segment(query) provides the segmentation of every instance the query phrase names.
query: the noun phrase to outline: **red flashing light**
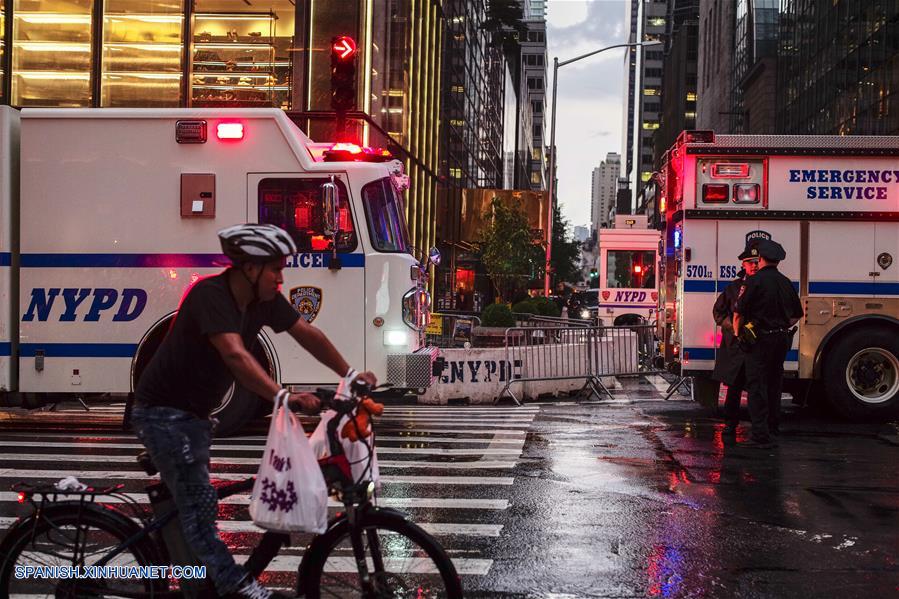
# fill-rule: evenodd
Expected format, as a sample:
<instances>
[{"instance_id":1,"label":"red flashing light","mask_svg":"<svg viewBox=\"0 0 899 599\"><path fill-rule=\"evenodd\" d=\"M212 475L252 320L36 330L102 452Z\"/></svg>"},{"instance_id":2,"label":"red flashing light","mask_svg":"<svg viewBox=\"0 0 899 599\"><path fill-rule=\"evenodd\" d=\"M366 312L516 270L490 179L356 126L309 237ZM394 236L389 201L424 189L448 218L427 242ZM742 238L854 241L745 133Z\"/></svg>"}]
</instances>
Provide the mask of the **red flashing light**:
<instances>
[{"instance_id":1,"label":"red flashing light","mask_svg":"<svg viewBox=\"0 0 899 599\"><path fill-rule=\"evenodd\" d=\"M27 494L24 492L20 491L17 495L17 499L18 503L25 503L25 502L27 498Z\"/></svg>"},{"instance_id":2,"label":"red flashing light","mask_svg":"<svg viewBox=\"0 0 899 599\"><path fill-rule=\"evenodd\" d=\"M216 133L219 140L239 140L244 138L244 128L242 123L235 123L219 123L216 129Z\"/></svg>"},{"instance_id":3,"label":"red flashing light","mask_svg":"<svg viewBox=\"0 0 899 599\"><path fill-rule=\"evenodd\" d=\"M357 48L354 38L347 36L338 36L332 44L332 50L337 57L342 60L352 59L356 52Z\"/></svg>"},{"instance_id":4,"label":"red flashing light","mask_svg":"<svg viewBox=\"0 0 899 599\"><path fill-rule=\"evenodd\" d=\"M356 144L339 142L333 145L330 151L335 152L346 152L350 154L360 154L364 151L361 147Z\"/></svg>"},{"instance_id":5,"label":"red flashing light","mask_svg":"<svg viewBox=\"0 0 899 599\"><path fill-rule=\"evenodd\" d=\"M359 161L364 162L386 162L392 160L393 156L388 150L381 148L360 147L359 145L351 143L339 142L334 144L330 149L323 152L323 161L328 162Z\"/></svg>"},{"instance_id":6,"label":"red flashing light","mask_svg":"<svg viewBox=\"0 0 899 599\"><path fill-rule=\"evenodd\" d=\"M702 189L702 200L706 203L727 203L729 199L729 184L703 184Z\"/></svg>"},{"instance_id":7,"label":"red flashing light","mask_svg":"<svg viewBox=\"0 0 899 599\"><path fill-rule=\"evenodd\" d=\"M641 274L642 272L642 266L638 265L635 265L633 268L634 273L637 274Z\"/></svg>"}]
</instances>

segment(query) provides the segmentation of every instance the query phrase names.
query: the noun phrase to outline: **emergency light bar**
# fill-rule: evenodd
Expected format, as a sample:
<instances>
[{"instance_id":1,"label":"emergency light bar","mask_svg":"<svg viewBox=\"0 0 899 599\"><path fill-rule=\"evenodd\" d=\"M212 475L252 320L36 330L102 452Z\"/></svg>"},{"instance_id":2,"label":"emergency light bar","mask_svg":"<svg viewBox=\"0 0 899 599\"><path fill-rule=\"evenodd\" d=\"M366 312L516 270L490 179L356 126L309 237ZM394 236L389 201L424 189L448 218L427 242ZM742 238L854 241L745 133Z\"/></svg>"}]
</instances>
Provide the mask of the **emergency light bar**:
<instances>
[{"instance_id":1,"label":"emergency light bar","mask_svg":"<svg viewBox=\"0 0 899 599\"><path fill-rule=\"evenodd\" d=\"M394 159L392 154L387 150L383 148L378 148L362 147L356 144L350 143L339 142L334 144L331 148L324 151L322 155L324 162L345 162L349 161L372 162L387 162Z\"/></svg>"},{"instance_id":2,"label":"emergency light bar","mask_svg":"<svg viewBox=\"0 0 899 599\"><path fill-rule=\"evenodd\" d=\"M720 184L702 184L702 198L704 203L727 203L729 200L729 185L724 183Z\"/></svg>"}]
</instances>

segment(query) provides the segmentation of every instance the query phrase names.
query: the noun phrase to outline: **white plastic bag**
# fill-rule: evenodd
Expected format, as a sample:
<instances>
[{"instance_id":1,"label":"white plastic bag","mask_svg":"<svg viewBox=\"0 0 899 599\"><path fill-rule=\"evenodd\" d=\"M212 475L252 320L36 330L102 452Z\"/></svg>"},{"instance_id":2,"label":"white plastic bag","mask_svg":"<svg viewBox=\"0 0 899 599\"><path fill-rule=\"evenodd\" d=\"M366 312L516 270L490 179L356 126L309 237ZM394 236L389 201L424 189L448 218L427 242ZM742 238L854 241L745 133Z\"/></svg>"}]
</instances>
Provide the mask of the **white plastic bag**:
<instances>
[{"instance_id":1,"label":"white plastic bag","mask_svg":"<svg viewBox=\"0 0 899 599\"><path fill-rule=\"evenodd\" d=\"M307 438L299 421L286 405L288 394L284 393L276 399L264 454L253 488L249 509L250 516L256 525L269 530L285 532L298 531L321 533L325 531L327 520L328 491L320 468Z\"/></svg>"},{"instance_id":2,"label":"white plastic bag","mask_svg":"<svg viewBox=\"0 0 899 599\"><path fill-rule=\"evenodd\" d=\"M337 432L341 445L349 463L354 482L363 479L371 480L375 483L376 489L380 489L380 481L376 450L374 446L374 432L369 437L354 442L342 437L342 429L350 417L344 414L339 422ZM320 421L310 438L312 449L317 459L321 459L331 455L330 448L327 437L327 425L337 414L333 409L322 412ZM367 471L370 451L372 453L371 466L371 472Z\"/></svg>"}]
</instances>

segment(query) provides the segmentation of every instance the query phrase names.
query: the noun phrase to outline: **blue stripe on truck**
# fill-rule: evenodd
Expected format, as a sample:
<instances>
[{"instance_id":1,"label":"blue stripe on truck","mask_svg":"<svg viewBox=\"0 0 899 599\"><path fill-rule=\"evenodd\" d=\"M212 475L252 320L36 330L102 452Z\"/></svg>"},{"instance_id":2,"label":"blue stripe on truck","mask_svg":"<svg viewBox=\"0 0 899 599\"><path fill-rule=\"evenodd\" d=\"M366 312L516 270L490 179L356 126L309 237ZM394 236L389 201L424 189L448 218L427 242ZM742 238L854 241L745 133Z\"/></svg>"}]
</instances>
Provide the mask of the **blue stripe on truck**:
<instances>
[{"instance_id":1,"label":"blue stripe on truck","mask_svg":"<svg viewBox=\"0 0 899 599\"><path fill-rule=\"evenodd\" d=\"M56 254L30 253L21 255L21 266L27 268L207 268L224 267L231 262L222 254L105 254L99 253L79 254L60 253ZM327 268L331 262L331 254L324 252L312 252L298 254L288 259L288 267L315 268ZM339 255L342 266L353 268L364 267L365 255L361 253L344 253ZM0 266L4 265L0 254ZM8 266L9 254L6 258Z\"/></svg>"},{"instance_id":2,"label":"blue stripe on truck","mask_svg":"<svg viewBox=\"0 0 899 599\"><path fill-rule=\"evenodd\" d=\"M20 347L20 357L34 357L37 351L42 350L46 357L57 357L106 358L133 358L139 345L124 343L22 343Z\"/></svg>"},{"instance_id":3,"label":"blue stripe on truck","mask_svg":"<svg viewBox=\"0 0 899 599\"><path fill-rule=\"evenodd\" d=\"M715 349L711 348L687 347L689 348L684 348L683 352L688 354L689 360L715 360ZM789 350L785 360L793 362L798 361L799 357L798 350Z\"/></svg>"}]
</instances>

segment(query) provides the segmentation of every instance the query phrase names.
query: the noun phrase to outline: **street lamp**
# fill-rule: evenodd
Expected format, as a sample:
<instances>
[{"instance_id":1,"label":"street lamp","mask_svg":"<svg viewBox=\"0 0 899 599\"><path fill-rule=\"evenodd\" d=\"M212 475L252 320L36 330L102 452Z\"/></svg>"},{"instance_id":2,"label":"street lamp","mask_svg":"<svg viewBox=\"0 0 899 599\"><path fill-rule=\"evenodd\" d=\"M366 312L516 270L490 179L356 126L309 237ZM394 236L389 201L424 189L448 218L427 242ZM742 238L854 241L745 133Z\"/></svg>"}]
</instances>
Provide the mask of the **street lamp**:
<instances>
[{"instance_id":1,"label":"street lamp","mask_svg":"<svg viewBox=\"0 0 899 599\"><path fill-rule=\"evenodd\" d=\"M551 278L551 262L554 194L556 153L555 141L556 103L558 72L559 68L605 51L617 48L641 46L645 47L662 45L662 41L653 40L649 41L618 44L609 46L559 63L558 57L554 57L553 78L553 87L551 105L552 114L551 121L550 144L549 181L547 196L548 211L547 218L547 239L545 261L545 276L544 293L547 298L550 294Z\"/></svg>"}]
</instances>

